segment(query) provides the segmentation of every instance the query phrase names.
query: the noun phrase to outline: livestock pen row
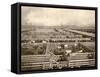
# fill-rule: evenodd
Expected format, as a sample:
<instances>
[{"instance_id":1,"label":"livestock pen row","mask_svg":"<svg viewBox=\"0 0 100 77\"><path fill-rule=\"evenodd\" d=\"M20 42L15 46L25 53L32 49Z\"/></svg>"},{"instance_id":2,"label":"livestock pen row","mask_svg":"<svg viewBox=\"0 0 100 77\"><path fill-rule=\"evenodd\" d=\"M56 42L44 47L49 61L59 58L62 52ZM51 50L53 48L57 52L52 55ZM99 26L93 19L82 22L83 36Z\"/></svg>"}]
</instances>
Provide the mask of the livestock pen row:
<instances>
[{"instance_id":1,"label":"livestock pen row","mask_svg":"<svg viewBox=\"0 0 100 77\"><path fill-rule=\"evenodd\" d=\"M89 59L88 56L92 54L91 53L74 53L70 55L69 60L65 61L62 61L60 58L63 56L61 55L56 55L52 56L54 57L54 60L57 59L56 61L52 62L50 60L51 56L49 55L22 55L21 58L21 67L22 71L29 70L41 70L56 69L60 69L67 68L65 69L70 68L78 67L87 66L95 66L95 58ZM94 54L92 52L93 56Z\"/></svg>"}]
</instances>

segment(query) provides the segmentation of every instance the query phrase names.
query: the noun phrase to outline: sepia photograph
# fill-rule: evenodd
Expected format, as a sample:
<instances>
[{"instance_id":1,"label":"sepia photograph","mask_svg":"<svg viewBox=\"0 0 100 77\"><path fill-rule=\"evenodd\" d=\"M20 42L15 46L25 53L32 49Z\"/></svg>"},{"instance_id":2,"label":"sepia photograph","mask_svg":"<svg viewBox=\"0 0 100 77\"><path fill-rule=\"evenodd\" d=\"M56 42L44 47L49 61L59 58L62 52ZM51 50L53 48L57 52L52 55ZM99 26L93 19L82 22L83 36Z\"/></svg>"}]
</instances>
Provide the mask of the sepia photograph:
<instances>
[{"instance_id":1,"label":"sepia photograph","mask_svg":"<svg viewBox=\"0 0 100 77\"><path fill-rule=\"evenodd\" d=\"M44 70L64 70L78 68L84 68L95 67L96 65L96 30L96 19L95 10L83 9L65 8L46 7L28 6L21 6L21 71L25 71Z\"/></svg>"}]
</instances>

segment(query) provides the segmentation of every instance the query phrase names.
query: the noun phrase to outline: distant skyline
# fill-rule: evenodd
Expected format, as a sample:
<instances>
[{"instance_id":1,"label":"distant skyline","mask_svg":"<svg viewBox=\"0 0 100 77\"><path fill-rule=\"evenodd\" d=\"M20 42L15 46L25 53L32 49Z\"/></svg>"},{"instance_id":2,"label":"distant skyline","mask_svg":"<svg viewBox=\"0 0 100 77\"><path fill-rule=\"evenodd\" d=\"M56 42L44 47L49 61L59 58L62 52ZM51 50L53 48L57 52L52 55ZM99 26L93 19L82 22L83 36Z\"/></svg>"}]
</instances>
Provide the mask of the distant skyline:
<instances>
[{"instance_id":1,"label":"distant skyline","mask_svg":"<svg viewBox=\"0 0 100 77\"><path fill-rule=\"evenodd\" d=\"M90 25L95 26L95 11L93 10L87 10L73 9L69 9L53 8L38 7L34 7L22 6L21 9L22 10L21 14L22 12L21 17L22 25L26 25L26 24L30 25L43 26L56 26L67 25L65 26L70 25L84 26L88 26Z\"/></svg>"}]
</instances>

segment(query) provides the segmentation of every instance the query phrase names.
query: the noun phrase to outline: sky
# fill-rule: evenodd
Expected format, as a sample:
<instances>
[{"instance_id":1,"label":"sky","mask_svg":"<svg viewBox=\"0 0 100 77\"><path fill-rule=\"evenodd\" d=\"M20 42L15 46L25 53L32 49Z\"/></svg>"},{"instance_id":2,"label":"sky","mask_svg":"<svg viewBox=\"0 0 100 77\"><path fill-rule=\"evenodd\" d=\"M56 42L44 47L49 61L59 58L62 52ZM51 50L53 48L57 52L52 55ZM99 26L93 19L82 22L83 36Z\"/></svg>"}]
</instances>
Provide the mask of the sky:
<instances>
[{"instance_id":1,"label":"sky","mask_svg":"<svg viewBox=\"0 0 100 77\"><path fill-rule=\"evenodd\" d=\"M95 25L95 11L93 10L86 10L74 9L70 9L54 8L49 8L43 7L45 8L41 7L36 7L22 6L21 9L21 17L22 25L26 25L26 24L30 25L41 26L58 26L65 25L63 26L71 25L84 26Z\"/></svg>"}]
</instances>

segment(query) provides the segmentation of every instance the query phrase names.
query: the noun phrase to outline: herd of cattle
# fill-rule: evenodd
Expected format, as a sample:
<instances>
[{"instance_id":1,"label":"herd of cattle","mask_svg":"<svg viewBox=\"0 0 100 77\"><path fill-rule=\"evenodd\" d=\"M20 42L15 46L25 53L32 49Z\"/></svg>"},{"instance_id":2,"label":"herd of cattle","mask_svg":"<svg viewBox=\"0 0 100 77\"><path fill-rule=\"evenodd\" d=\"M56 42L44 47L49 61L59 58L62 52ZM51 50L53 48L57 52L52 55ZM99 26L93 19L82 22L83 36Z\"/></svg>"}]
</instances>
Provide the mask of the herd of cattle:
<instances>
[{"instance_id":1,"label":"herd of cattle","mask_svg":"<svg viewBox=\"0 0 100 77\"><path fill-rule=\"evenodd\" d=\"M53 36L52 37L46 34L47 33L42 33L41 31L41 35L35 35L34 33L36 32L32 32L31 34L24 33L26 34L23 33L22 43L21 46L22 44L21 61L21 69L22 71L29 70L40 70L57 69L64 69L78 67L95 66L95 50L91 50L91 48L89 48L82 43L84 43L88 44L89 43L92 45L91 43L95 44L94 43L94 40L90 40L95 37L92 33L89 34L85 32L81 32L82 34L79 34L80 32L76 33L78 31L73 30L68 30L67 32L63 32L62 34L61 29L60 29L56 31L57 33L55 34L61 34L61 36L60 38L59 35ZM67 36L71 36L66 34L71 33L71 35L75 34L76 36L68 38ZM31 37L31 41L30 39L26 40L26 37ZM45 38L47 39L44 39L44 34L45 34ZM35 33L37 34L39 32ZM65 38L65 35L67 37ZM85 36L85 38L82 37ZM84 41L82 41L82 40L86 40ZM90 46L93 47L94 47L94 46ZM86 37L85 35L86 33ZM64 36L63 38L62 36L63 36ZM49 36L49 40L48 38ZM64 38L66 39L62 39ZM80 38L81 40L80 42ZM71 32L72 31L72 34ZM77 38L74 38L75 37Z\"/></svg>"}]
</instances>

